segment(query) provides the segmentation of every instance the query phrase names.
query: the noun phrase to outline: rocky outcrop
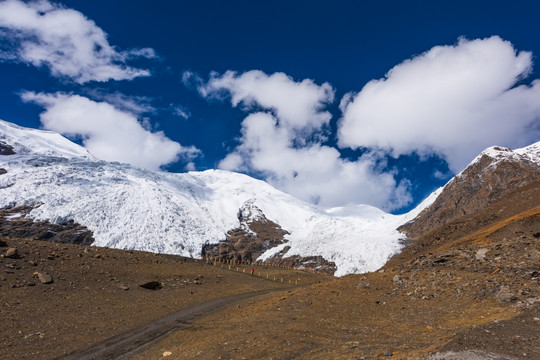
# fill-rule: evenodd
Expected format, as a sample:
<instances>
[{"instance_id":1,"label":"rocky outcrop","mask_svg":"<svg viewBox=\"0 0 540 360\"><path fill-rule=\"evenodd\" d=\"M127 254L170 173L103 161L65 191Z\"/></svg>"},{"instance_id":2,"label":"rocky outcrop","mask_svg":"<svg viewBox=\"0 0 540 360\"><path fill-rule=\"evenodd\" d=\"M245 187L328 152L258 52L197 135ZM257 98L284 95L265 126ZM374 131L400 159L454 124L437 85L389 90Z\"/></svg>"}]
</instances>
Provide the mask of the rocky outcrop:
<instances>
[{"instance_id":1,"label":"rocky outcrop","mask_svg":"<svg viewBox=\"0 0 540 360\"><path fill-rule=\"evenodd\" d=\"M15 153L13 148L11 145L1 142L0 143L0 155L15 155Z\"/></svg>"},{"instance_id":2,"label":"rocky outcrop","mask_svg":"<svg viewBox=\"0 0 540 360\"><path fill-rule=\"evenodd\" d=\"M487 149L472 162L463 172L452 179L444 188L433 204L422 212L412 221L397 229L406 234L410 239L414 240L462 216L473 213L496 201L511 192L540 180L540 169L538 149L540 145L534 144L527 148L515 151L505 148L495 147Z\"/></svg>"},{"instance_id":3,"label":"rocky outcrop","mask_svg":"<svg viewBox=\"0 0 540 360\"><path fill-rule=\"evenodd\" d=\"M250 263L255 261L266 251L279 245L287 242L285 235L290 234L274 222L266 218L263 212L255 205L253 201L248 201L238 210L238 217L240 226L228 232L226 240L216 244L208 244L203 247L202 255L225 260L234 260L240 262L246 262ZM337 269L335 263L328 261L320 256L310 256L306 257L296 256L286 256L290 246L285 246L283 250L270 258L266 259L265 262L287 267L313 270L330 274L334 274Z\"/></svg>"},{"instance_id":4,"label":"rocky outcrop","mask_svg":"<svg viewBox=\"0 0 540 360\"><path fill-rule=\"evenodd\" d=\"M327 260L320 256L312 256L302 257L297 255L291 256L287 256L287 253L290 247L286 246L281 252L266 260L265 262L282 265L282 266L294 268L299 269L310 270L318 272L332 274L332 275L336 272L337 268L336 264Z\"/></svg>"},{"instance_id":5,"label":"rocky outcrop","mask_svg":"<svg viewBox=\"0 0 540 360\"><path fill-rule=\"evenodd\" d=\"M34 221L25 216L33 209L27 206L20 206L13 208L0 210L0 236L6 236L20 238L40 240L61 243L65 243L87 245L91 245L94 241L92 232L85 227L70 221L64 224L55 224L45 221Z\"/></svg>"},{"instance_id":6,"label":"rocky outcrop","mask_svg":"<svg viewBox=\"0 0 540 360\"><path fill-rule=\"evenodd\" d=\"M244 262L250 262L255 261L263 252L287 241L283 238L288 232L284 230L277 224L266 217L258 207L253 204L253 201L248 201L239 209L238 216L240 226L228 232L226 240L216 244L208 244L203 247L202 256L209 256L227 260L232 260Z\"/></svg>"}]
</instances>

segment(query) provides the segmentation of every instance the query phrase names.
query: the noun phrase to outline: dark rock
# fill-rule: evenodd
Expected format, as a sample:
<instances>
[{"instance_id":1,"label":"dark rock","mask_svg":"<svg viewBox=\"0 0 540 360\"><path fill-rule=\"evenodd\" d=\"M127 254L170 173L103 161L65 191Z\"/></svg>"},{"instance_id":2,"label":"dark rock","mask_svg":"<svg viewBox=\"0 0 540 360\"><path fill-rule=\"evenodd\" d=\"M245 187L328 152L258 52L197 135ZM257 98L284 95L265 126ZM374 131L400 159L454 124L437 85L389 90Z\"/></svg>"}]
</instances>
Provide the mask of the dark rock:
<instances>
[{"instance_id":1,"label":"dark rock","mask_svg":"<svg viewBox=\"0 0 540 360\"><path fill-rule=\"evenodd\" d=\"M12 146L3 142L0 142L0 155L14 155L16 154Z\"/></svg>"},{"instance_id":2,"label":"dark rock","mask_svg":"<svg viewBox=\"0 0 540 360\"><path fill-rule=\"evenodd\" d=\"M254 205L252 201L248 201L239 209L238 216L240 223L239 227L229 231L225 240L217 244L206 244L202 250L202 255L225 260L232 260L244 262L252 262L267 250L285 242L284 237L288 232L284 230L277 224L267 219L260 209Z\"/></svg>"},{"instance_id":3,"label":"dark rock","mask_svg":"<svg viewBox=\"0 0 540 360\"><path fill-rule=\"evenodd\" d=\"M157 281L151 281L144 284L140 285L140 287L151 290L157 290L162 289L163 285L161 282Z\"/></svg>"},{"instance_id":4,"label":"dark rock","mask_svg":"<svg viewBox=\"0 0 540 360\"><path fill-rule=\"evenodd\" d=\"M0 175L3 175L7 173L7 170L3 168L0 168Z\"/></svg>"},{"instance_id":5,"label":"dark rock","mask_svg":"<svg viewBox=\"0 0 540 360\"><path fill-rule=\"evenodd\" d=\"M8 246L6 242L2 240L0 240L0 247L7 247Z\"/></svg>"},{"instance_id":6,"label":"dark rock","mask_svg":"<svg viewBox=\"0 0 540 360\"><path fill-rule=\"evenodd\" d=\"M25 217L30 213L33 208L28 206L19 206L14 208L0 210L0 236L8 236L20 238L41 240L60 243L65 243L85 245L91 245L94 241L92 232L86 228L71 221L61 224L55 224L45 221L35 222L31 219ZM17 214L20 216L8 218L8 216Z\"/></svg>"}]
</instances>

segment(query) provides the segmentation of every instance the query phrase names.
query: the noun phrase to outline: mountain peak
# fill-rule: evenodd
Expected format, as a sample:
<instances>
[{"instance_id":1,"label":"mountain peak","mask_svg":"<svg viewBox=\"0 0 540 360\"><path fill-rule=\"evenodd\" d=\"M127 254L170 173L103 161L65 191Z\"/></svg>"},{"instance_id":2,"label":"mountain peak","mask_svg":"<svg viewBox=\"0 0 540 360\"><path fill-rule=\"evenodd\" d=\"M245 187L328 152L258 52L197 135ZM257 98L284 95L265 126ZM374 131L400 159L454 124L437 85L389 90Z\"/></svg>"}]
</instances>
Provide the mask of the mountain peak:
<instances>
[{"instance_id":1,"label":"mountain peak","mask_svg":"<svg viewBox=\"0 0 540 360\"><path fill-rule=\"evenodd\" d=\"M14 154L27 155L33 154L37 156L45 155L50 156L68 158L72 158L77 157L97 160L87 150L55 132L22 127L2 120L0 120L0 140L5 146L9 146Z\"/></svg>"},{"instance_id":2,"label":"mountain peak","mask_svg":"<svg viewBox=\"0 0 540 360\"><path fill-rule=\"evenodd\" d=\"M514 150L498 146L494 146L486 149L473 160L463 171L448 182L432 205L424 210L412 221L402 226L398 230L405 232L409 238L415 239L459 217L476 211L496 201L510 192L533 183L540 179L540 141L526 147Z\"/></svg>"},{"instance_id":3,"label":"mountain peak","mask_svg":"<svg viewBox=\"0 0 540 360\"><path fill-rule=\"evenodd\" d=\"M481 162L485 158L491 159L490 166L496 166L501 161L514 161L529 162L540 165L540 141L528 146L513 150L506 147L496 146L489 147L480 153L469 165L466 169L477 163Z\"/></svg>"}]
</instances>

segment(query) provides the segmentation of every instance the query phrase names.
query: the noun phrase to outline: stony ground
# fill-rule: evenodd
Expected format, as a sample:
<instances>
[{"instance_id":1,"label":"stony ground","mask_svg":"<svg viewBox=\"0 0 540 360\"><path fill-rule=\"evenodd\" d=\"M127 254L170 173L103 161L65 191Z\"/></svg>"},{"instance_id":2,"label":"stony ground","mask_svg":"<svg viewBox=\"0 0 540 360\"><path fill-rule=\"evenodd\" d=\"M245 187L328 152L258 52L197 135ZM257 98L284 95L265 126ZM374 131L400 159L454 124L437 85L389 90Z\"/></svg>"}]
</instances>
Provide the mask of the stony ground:
<instances>
[{"instance_id":1,"label":"stony ground","mask_svg":"<svg viewBox=\"0 0 540 360\"><path fill-rule=\"evenodd\" d=\"M0 359L52 359L89 347L119 334L124 333L182 309L214 299L237 294L261 290L289 290L297 280L303 285L326 280L330 276L275 268L264 269L258 266L255 276L249 275L251 268L245 273L207 264L203 261L197 261L174 256L158 255L142 252L117 250L3 237L0 242ZM158 290L145 289L139 286L150 282L159 282L162 288ZM270 280L266 280L265 274L269 275ZM11 249L17 249L15 255Z\"/></svg>"},{"instance_id":2,"label":"stony ground","mask_svg":"<svg viewBox=\"0 0 540 360\"><path fill-rule=\"evenodd\" d=\"M268 295L258 301L247 301L228 311L211 315L164 340L137 358L142 359L159 359L165 351L171 352L174 359L370 359L391 357L397 359L422 359L454 340L454 346L447 345L448 349L463 350L468 347L524 359L540 358L540 322L531 310L538 306L526 306L528 315L518 322L518 329L528 329L526 334L514 332L515 327L497 327L498 334L488 335L508 339L504 344L505 349L499 349L502 344L485 342L486 333L483 326L491 327L517 321L511 320L523 311L524 307L515 307L492 298L477 299L474 292L450 287L442 290L419 284L409 288L393 281L404 275L398 271L350 277L301 289L294 289L281 296ZM451 272L456 279L474 282L477 277L475 273L461 272ZM435 278L433 272L416 272L417 279ZM467 343L460 342L459 338L467 338ZM446 271L439 274L440 278L446 276ZM475 333L469 333L472 329L477 329Z\"/></svg>"}]
</instances>

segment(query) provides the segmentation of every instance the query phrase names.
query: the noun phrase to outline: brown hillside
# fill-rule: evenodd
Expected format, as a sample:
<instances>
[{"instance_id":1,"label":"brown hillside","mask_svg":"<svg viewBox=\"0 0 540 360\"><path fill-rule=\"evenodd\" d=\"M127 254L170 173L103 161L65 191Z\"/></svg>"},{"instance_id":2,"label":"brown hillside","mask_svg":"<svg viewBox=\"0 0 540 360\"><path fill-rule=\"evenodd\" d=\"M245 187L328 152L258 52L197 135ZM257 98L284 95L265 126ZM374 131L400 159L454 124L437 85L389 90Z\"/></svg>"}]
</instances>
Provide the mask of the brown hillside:
<instances>
[{"instance_id":1,"label":"brown hillside","mask_svg":"<svg viewBox=\"0 0 540 360\"><path fill-rule=\"evenodd\" d=\"M465 215L472 214L491 204L514 190L540 181L540 168L537 164L530 161L525 158L517 160L511 157L496 161L490 156L484 154L475 162L448 183L433 204L412 221L404 225L398 229L406 234L411 239L415 240L444 225ZM512 153L509 149L496 148L501 154Z\"/></svg>"}]
</instances>

